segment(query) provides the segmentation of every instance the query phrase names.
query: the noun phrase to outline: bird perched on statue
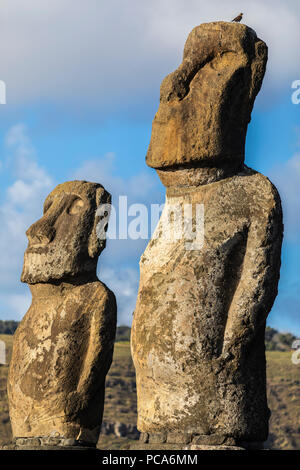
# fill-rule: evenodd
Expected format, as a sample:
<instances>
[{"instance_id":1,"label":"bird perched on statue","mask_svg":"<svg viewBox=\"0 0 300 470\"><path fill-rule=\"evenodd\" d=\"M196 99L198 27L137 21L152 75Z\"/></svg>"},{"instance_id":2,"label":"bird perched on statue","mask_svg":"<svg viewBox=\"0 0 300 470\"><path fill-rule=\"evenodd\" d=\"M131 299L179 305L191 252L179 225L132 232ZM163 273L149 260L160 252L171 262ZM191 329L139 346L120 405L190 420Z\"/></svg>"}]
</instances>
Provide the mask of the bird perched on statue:
<instances>
[{"instance_id":1,"label":"bird perched on statue","mask_svg":"<svg viewBox=\"0 0 300 470\"><path fill-rule=\"evenodd\" d=\"M239 15L232 20L232 22L240 22L243 16L243 13L240 13Z\"/></svg>"}]
</instances>

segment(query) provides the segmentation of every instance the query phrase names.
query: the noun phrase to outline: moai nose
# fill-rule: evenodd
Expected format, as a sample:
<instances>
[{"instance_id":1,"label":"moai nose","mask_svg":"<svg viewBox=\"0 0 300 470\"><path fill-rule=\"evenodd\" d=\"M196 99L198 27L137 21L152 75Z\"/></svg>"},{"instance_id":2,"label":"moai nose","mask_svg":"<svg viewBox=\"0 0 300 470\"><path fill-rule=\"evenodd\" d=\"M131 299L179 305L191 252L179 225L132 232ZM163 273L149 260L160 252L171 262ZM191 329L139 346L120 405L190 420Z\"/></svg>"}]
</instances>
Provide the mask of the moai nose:
<instances>
[{"instance_id":1,"label":"moai nose","mask_svg":"<svg viewBox=\"0 0 300 470\"><path fill-rule=\"evenodd\" d=\"M26 233L30 244L39 244L46 245L54 239L56 231L53 226L52 221L44 217L39 220L30 226Z\"/></svg>"}]
</instances>

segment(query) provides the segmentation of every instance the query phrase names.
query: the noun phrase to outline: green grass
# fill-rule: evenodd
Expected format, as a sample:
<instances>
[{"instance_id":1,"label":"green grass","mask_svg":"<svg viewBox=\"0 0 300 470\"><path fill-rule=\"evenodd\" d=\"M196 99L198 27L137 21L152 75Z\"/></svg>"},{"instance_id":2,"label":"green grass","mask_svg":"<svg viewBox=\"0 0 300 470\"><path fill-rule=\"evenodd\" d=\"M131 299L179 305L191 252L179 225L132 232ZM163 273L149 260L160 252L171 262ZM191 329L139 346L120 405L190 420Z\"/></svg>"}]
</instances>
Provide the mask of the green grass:
<instances>
[{"instance_id":1,"label":"green grass","mask_svg":"<svg viewBox=\"0 0 300 470\"><path fill-rule=\"evenodd\" d=\"M291 356L292 358L292 352L268 351L266 353L268 369L268 379L272 381L278 381L276 382L299 380L300 378L300 365L296 365L292 363Z\"/></svg>"},{"instance_id":2,"label":"green grass","mask_svg":"<svg viewBox=\"0 0 300 470\"><path fill-rule=\"evenodd\" d=\"M300 365L294 365L291 360L291 352L266 351L267 367L268 396L269 406L272 412L270 423L270 436L268 442L269 447L284 449L300 449ZM116 342L113 362L106 381L106 394L104 416L102 420L113 423L118 422L135 425L137 415L135 373L130 353L130 346L129 341ZM8 410L6 390L7 366L0 366L0 442L7 442L11 437L11 433L8 415ZM131 440L111 435L101 435L98 445L99 449L125 449ZM10 359L13 337L9 335L0 335L0 339L6 342L8 350L8 360Z\"/></svg>"},{"instance_id":3,"label":"green grass","mask_svg":"<svg viewBox=\"0 0 300 470\"><path fill-rule=\"evenodd\" d=\"M9 420L9 414L7 396L6 388L8 369L8 365L11 357L13 340L13 335L0 335L0 340L5 342L6 346L6 357L7 365L0 365L0 443L6 443L10 441L11 437L11 428Z\"/></svg>"},{"instance_id":4,"label":"green grass","mask_svg":"<svg viewBox=\"0 0 300 470\"><path fill-rule=\"evenodd\" d=\"M269 351L266 353L267 361L268 404L272 412L270 420L270 433L268 441L270 445L275 448L286 449L300 449L300 365L296 365L292 363L292 352L288 352Z\"/></svg>"},{"instance_id":5,"label":"green grass","mask_svg":"<svg viewBox=\"0 0 300 470\"><path fill-rule=\"evenodd\" d=\"M129 356L130 358L130 342L128 341L121 341L123 342L115 343L114 354L114 360L124 357L128 358Z\"/></svg>"}]
</instances>

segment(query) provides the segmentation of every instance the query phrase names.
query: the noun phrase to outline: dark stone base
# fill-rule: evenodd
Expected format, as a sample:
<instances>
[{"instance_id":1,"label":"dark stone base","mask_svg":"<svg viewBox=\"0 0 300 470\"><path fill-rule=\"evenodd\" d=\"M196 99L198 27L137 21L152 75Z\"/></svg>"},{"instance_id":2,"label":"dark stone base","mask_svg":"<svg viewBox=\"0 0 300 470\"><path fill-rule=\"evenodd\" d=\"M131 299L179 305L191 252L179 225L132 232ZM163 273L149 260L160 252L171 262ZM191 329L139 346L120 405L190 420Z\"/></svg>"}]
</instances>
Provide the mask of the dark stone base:
<instances>
[{"instance_id":1,"label":"dark stone base","mask_svg":"<svg viewBox=\"0 0 300 470\"><path fill-rule=\"evenodd\" d=\"M139 442L138 443L134 443L130 445L129 450L150 450L148 451L157 450L214 450L218 451L223 450L237 450L244 451L246 448L236 446L218 445L195 445L191 444L187 445L173 444L169 444L165 443L161 444L143 444Z\"/></svg>"},{"instance_id":2,"label":"dark stone base","mask_svg":"<svg viewBox=\"0 0 300 470\"><path fill-rule=\"evenodd\" d=\"M87 443L83 441L79 441L74 439L70 439L51 437L34 437L30 438L17 438L10 444L1 446L0 449L3 450L77 450L83 450L96 451L96 444Z\"/></svg>"},{"instance_id":3,"label":"dark stone base","mask_svg":"<svg viewBox=\"0 0 300 470\"><path fill-rule=\"evenodd\" d=\"M187 433L163 432L158 433L141 433L139 442L130 444L130 450L210 450L251 450L264 449L263 442L253 442L239 441L232 437L214 434L208 435L195 435Z\"/></svg>"},{"instance_id":4,"label":"dark stone base","mask_svg":"<svg viewBox=\"0 0 300 470\"><path fill-rule=\"evenodd\" d=\"M77 451L83 451L81 450L90 451L96 451L98 450L94 447L74 446L24 446L10 445L6 445L4 446L0 446L0 450L11 450L22 451L26 450L33 451L47 451L51 450L60 451L70 451L68 450Z\"/></svg>"}]
</instances>

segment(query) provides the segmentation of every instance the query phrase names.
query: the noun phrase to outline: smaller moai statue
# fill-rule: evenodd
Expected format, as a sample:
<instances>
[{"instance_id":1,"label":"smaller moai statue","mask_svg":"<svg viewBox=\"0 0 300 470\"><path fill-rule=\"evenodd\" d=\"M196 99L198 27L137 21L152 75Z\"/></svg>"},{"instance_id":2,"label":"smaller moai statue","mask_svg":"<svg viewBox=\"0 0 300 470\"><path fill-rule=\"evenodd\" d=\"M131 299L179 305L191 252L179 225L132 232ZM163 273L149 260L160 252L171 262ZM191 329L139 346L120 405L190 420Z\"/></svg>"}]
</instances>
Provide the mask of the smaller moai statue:
<instances>
[{"instance_id":1,"label":"smaller moai statue","mask_svg":"<svg viewBox=\"0 0 300 470\"><path fill-rule=\"evenodd\" d=\"M21 281L29 284L32 295L32 304L20 324L15 334L8 380L9 409L13 435L16 445L31 448L46 446L53 448L95 447L99 437L104 405L105 379L112 361L116 324L116 303L114 294L96 277L97 259L105 246L105 237L99 237L100 209L110 203L110 194L99 184L82 181L72 181L58 185L45 199L43 217L33 224L26 232L29 242L25 254Z\"/></svg>"},{"instance_id":2,"label":"smaller moai statue","mask_svg":"<svg viewBox=\"0 0 300 470\"><path fill-rule=\"evenodd\" d=\"M267 178L244 164L246 132L255 98L261 87L267 60L267 47L251 28L239 23L213 22L198 26L192 30L185 45L182 64L162 81L159 108L153 122L151 140L146 159L148 165L156 170L166 190L166 203L156 230L140 260L140 280L131 336L132 353L137 376L138 426L141 436L140 444L133 444L132 448L149 449L165 449L242 448L261 447L268 435L269 412L266 395L266 368L264 338L266 320L277 293L283 227L280 197L276 189Z\"/></svg>"}]
</instances>

